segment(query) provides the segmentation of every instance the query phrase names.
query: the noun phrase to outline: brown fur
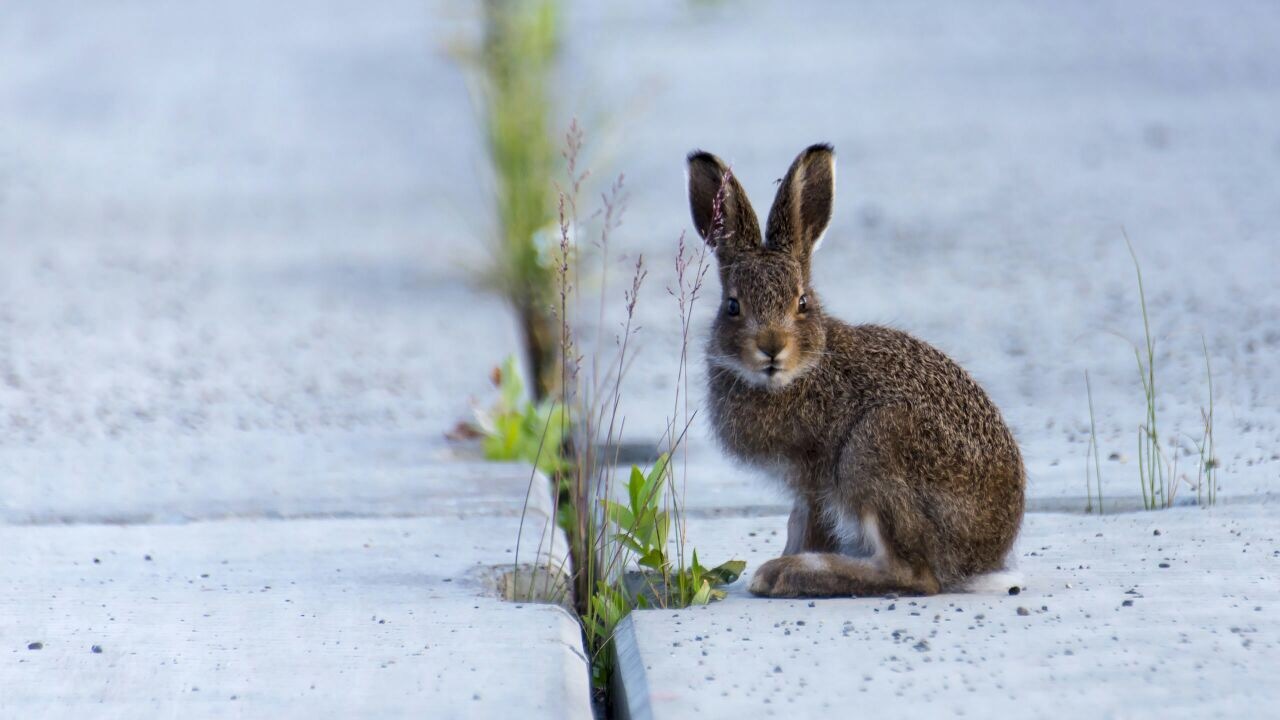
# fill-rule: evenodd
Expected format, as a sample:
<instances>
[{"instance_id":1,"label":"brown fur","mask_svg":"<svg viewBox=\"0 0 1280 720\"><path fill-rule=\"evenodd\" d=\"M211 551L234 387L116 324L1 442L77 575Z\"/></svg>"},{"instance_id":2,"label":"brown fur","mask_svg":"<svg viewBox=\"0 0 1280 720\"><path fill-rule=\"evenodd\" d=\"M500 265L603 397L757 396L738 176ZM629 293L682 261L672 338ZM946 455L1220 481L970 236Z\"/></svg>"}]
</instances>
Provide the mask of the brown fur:
<instances>
[{"instance_id":1,"label":"brown fur","mask_svg":"<svg viewBox=\"0 0 1280 720\"><path fill-rule=\"evenodd\" d=\"M723 299L708 346L710 413L717 435L727 451L740 459L783 472L795 499L786 555L766 563L754 574L752 593L777 597L881 594L888 591L928 594L955 587L974 575L1001 569L1021 523L1026 476L1018 446L988 395L963 369L935 348L903 332L873 325L851 326L825 315L810 282L810 258L831 217L835 172L834 151L820 144L801 153L780 185L762 243L757 220L741 187L718 157L699 152L689 155L690 199L696 227L718 255Z\"/></svg>"}]
</instances>

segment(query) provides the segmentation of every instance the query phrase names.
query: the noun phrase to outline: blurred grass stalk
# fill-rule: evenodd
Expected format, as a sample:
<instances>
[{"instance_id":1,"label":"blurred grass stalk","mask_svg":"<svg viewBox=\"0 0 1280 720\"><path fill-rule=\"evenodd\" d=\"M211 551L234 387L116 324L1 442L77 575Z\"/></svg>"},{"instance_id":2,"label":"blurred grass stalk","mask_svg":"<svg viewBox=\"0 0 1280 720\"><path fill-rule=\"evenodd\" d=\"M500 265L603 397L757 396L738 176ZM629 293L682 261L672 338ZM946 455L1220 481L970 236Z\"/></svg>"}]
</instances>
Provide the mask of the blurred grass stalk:
<instances>
[{"instance_id":1,"label":"blurred grass stalk","mask_svg":"<svg viewBox=\"0 0 1280 720\"><path fill-rule=\"evenodd\" d=\"M485 33L478 55L472 57L474 67L479 70L478 99L496 185L497 231L495 261L487 280L508 299L518 316L526 358L534 381L532 387L535 402L554 396L559 386L558 353L558 326L552 309L555 292L555 177L558 166L558 151L551 133L553 72L558 49L558 9L556 0L481 0Z\"/></svg>"},{"instance_id":2,"label":"blurred grass stalk","mask_svg":"<svg viewBox=\"0 0 1280 720\"><path fill-rule=\"evenodd\" d=\"M1158 411L1155 378L1156 351L1150 325L1141 265L1132 243L1122 227L1122 233L1134 265L1143 323L1144 341L1142 345L1134 344L1134 352L1145 399L1145 419L1138 427L1138 466L1145 510L1150 510L1173 507L1181 478L1177 473L1177 442L1171 443L1172 460L1166 454L1161 435L1157 431ZM1207 341L1201 336L1209 394L1208 411L1202 408L1203 434L1198 442L1192 439L1199 451L1199 465L1197 481L1197 504L1214 505L1217 498L1217 460L1214 454L1213 382ZM1207 495L1202 494L1202 487L1208 490Z\"/></svg>"},{"instance_id":3,"label":"blurred grass stalk","mask_svg":"<svg viewBox=\"0 0 1280 720\"><path fill-rule=\"evenodd\" d=\"M1095 418L1092 399L1091 384L1087 369L1085 375L1090 423L1090 432L1089 453L1086 458L1086 482L1087 498L1086 513L1093 513L1093 494L1090 485L1090 473L1089 460L1092 459L1094 467L1092 468L1095 474L1097 486L1098 514L1104 514L1102 483L1102 475L1100 467L1100 449L1098 444Z\"/></svg>"}]
</instances>

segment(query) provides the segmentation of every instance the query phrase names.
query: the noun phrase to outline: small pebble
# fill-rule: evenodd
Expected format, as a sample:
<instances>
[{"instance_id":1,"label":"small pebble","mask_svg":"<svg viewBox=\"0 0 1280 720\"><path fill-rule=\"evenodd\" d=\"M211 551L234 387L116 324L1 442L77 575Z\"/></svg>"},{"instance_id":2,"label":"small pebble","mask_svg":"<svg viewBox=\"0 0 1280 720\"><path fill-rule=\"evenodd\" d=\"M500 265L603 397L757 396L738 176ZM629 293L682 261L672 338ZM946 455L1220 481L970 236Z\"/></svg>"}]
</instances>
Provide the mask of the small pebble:
<instances>
[{"instance_id":1,"label":"small pebble","mask_svg":"<svg viewBox=\"0 0 1280 720\"><path fill-rule=\"evenodd\" d=\"M91 652L95 654L101 654L103 651L101 645L92 645L91 648Z\"/></svg>"},{"instance_id":2,"label":"small pebble","mask_svg":"<svg viewBox=\"0 0 1280 720\"><path fill-rule=\"evenodd\" d=\"M1008 594L1011 596L1015 596L1020 594L1021 590L1020 586L1011 586L1008 590Z\"/></svg>"},{"instance_id":3,"label":"small pebble","mask_svg":"<svg viewBox=\"0 0 1280 720\"><path fill-rule=\"evenodd\" d=\"M1028 608L1020 606L1016 611L1017 615L1022 616L1029 616L1030 612Z\"/></svg>"},{"instance_id":4,"label":"small pebble","mask_svg":"<svg viewBox=\"0 0 1280 720\"><path fill-rule=\"evenodd\" d=\"M1127 599L1122 602L1122 606L1125 607L1132 607L1134 603L1132 599Z\"/></svg>"},{"instance_id":5,"label":"small pebble","mask_svg":"<svg viewBox=\"0 0 1280 720\"><path fill-rule=\"evenodd\" d=\"M1160 530L1156 528L1153 532L1154 537L1155 536L1159 536L1162 534Z\"/></svg>"},{"instance_id":6,"label":"small pebble","mask_svg":"<svg viewBox=\"0 0 1280 720\"><path fill-rule=\"evenodd\" d=\"M1163 568L1169 568L1170 564L1166 562L1162 562L1160 563L1159 563L1158 567Z\"/></svg>"},{"instance_id":7,"label":"small pebble","mask_svg":"<svg viewBox=\"0 0 1280 720\"><path fill-rule=\"evenodd\" d=\"M43 642L32 642L27 645L27 650L41 650L43 647Z\"/></svg>"},{"instance_id":8,"label":"small pebble","mask_svg":"<svg viewBox=\"0 0 1280 720\"><path fill-rule=\"evenodd\" d=\"M152 561L152 556L148 554L144 556L144 561Z\"/></svg>"},{"instance_id":9,"label":"small pebble","mask_svg":"<svg viewBox=\"0 0 1280 720\"><path fill-rule=\"evenodd\" d=\"M778 665L776 665L773 670L774 673L782 673L782 668Z\"/></svg>"}]
</instances>

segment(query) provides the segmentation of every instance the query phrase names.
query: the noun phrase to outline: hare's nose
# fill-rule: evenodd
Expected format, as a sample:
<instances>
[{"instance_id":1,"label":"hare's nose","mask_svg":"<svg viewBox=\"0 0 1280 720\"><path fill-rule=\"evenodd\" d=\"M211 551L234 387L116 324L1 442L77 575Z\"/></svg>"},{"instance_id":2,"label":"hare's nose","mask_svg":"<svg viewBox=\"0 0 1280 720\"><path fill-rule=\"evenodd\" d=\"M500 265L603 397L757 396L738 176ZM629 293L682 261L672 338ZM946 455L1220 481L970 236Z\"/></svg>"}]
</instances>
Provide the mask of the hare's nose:
<instances>
[{"instance_id":1,"label":"hare's nose","mask_svg":"<svg viewBox=\"0 0 1280 720\"><path fill-rule=\"evenodd\" d=\"M786 342L785 338L779 333L772 331L767 331L758 335L756 344L760 352L767 356L768 360L774 360L780 355L785 348Z\"/></svg>"}]
</instances>

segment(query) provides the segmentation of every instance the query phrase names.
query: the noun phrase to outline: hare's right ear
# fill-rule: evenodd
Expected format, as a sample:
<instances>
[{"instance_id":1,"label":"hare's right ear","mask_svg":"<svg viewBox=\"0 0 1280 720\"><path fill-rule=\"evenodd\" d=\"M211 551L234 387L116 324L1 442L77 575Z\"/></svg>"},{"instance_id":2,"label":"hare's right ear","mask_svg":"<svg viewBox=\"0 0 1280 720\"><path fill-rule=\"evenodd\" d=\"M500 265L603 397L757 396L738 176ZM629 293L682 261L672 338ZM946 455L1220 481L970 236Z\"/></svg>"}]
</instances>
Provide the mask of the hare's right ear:
<instances>
[{"instance_id":1,"label":"hare's right ear","mask_svg":"<svg viewBox=\"0 0 1280 720\"><path fill-rule=\"evenodd\" d=\"M766 246L775 249L789 251L807 266L811 253L817 249L832 217L835 189L835 158L833 146L826 144L818 144L811 146L799 154L781 182L766 224Z\"/></svg>"},{"instance_id":2,"label":"hare's right ear","mask_svg":"<svg viewBox=\"0 0 1280 720\"><path fill-rule=\"evenodd\" d=\"M693 222L698 233L714 251L721 261L735 253L748 251L761 247L761 237L757 218L745 192L727 165L716 156L706 152L696 150L687 155L688 191Z\"/></svg>"}]
</instances>

